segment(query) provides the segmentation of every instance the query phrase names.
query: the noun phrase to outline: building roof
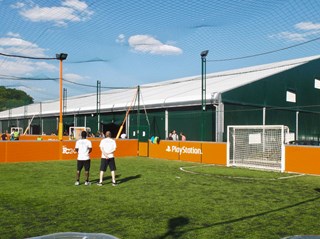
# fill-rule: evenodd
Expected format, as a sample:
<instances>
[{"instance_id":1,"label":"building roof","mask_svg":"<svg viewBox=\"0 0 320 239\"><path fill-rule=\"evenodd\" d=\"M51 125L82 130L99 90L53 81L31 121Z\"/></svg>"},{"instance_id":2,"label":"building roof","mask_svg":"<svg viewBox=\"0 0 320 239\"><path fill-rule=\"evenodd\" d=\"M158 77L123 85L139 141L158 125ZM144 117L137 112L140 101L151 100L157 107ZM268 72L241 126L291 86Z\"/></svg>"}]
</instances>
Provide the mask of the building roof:
<instances>
[{"instance_id":1,"label":"building roof","mask_svg":"<svg viewBox=\"0 0 320 239\"><path fill-rule=\"evenodd\" d=\"M201 94L202 90L201 86L202 75L188 77L155 83L140 85L140 103L141 107L150 108L160 108L184 106L197 105L201 105ZM223 93L248 84L307 63L314 60L320 59L320 55L279 62L232 70L209 74L206 75L206 99L209 104L215 93ZM132 105L137 106L137 98L134 102L138 87L134 88L120 89L115 89L101 92L100 105L100 112L117 111L126 111ZM44 116L49 115L58 115L60 110L60 102L58 98L57 100L37 103L0 112L0 119L10 118L29 117L40 115ZM85 113L92 113L96 111L97 103L97 96L95 93L76 96L67 98L66 108L64 114Z\"/></svg>"}]
</instances>

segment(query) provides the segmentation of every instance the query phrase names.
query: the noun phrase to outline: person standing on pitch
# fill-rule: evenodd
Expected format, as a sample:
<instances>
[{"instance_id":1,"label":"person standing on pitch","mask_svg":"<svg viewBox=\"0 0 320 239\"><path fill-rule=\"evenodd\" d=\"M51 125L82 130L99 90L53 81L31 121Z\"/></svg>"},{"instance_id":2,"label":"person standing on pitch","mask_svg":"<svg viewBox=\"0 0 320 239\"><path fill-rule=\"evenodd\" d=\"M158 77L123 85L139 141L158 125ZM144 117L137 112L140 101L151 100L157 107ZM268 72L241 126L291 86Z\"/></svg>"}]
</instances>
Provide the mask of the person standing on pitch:
<instances>
[{"instance_id":1,"label":"person standing on pitch","mask_svg":"<svg viewBox=\"0 0 320 239\"><path fill-rule=\"evenodd\" d=\"M116 167L115 162L114 153L116 149L116 144L115 140L111 138L111 133L112 132L108 131L105 134L106 138L102 139L100 143L101 155L100 174L100 179L98 183L97 184L98 186L102 186L104 171L105 173L109 165L111 173L112 181L112 185L114 186L118 185L116 184L115 173Z\"/></svg>"},{"instance_id":2,"label":"person standing on pitch","mask_svg":"<svg viewBox=\"0 0 320 239\"><path fill-rule=\"evenodd\" d=\"M89 179L89 175L90 167L91 162L89 154L91 153L92 149L92 144L90 140L86 139L87 135L87 131L82 131L81 134L81 139L77 140L75 147L76 152L78 153L77 162L77 167L76 180L75 185L80 185L80 176L82 168L84 167L85 171L85 185L90 185Z\"/></svg>"}]
</instances>

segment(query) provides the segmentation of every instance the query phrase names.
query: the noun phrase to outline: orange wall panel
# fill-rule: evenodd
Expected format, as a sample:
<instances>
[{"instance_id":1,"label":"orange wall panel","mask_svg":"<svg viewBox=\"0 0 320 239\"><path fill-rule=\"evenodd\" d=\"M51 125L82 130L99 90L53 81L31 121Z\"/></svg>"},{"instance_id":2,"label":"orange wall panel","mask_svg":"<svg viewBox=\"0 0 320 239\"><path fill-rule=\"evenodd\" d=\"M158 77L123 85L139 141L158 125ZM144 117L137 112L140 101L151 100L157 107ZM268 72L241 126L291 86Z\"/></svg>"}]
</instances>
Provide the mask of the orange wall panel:
<instances>
[{"instance_id":1,"label":"orange wall panel","mask_svg":"<svg viewBox=\"0 0 320 239\"><path fill-rule=\"evenodd\" d=\"M63 152L60 152L62 155L61 159L66 160L73 160L77 158L77 152L75 151L75 147L76 141L59 141L60 145L60 147L59 149ZM92 155L89 156L92 158Z\"/></svg>"},{"instance_id":2,"label":"orange wall panel","mask_svg":"<svg viewBox=\"0 0 320 239\"><path fill-rule=\"evenodd\" d=\"M146 157L148 157L149 143L147 142L139 142L139 156Z\"/></svg>"},{"instance_id":3,"label":"orange wall panel","mask_svg":"<svg viewBox=\"0 0 320 239\"><path fill-rule=\"evenodd\" d=\"M117 148L115 152L115 157L133 156L137 156L138 145L138 141L136 140L116 140ZM77 152L74 150L75 148L76 141L62 141L62 151L63 159L76 159L77 157ZM89 138L92 143L92 151L90 155L91 159L97 158L101 158L101 153L99 145L102 138Z\"/></svg>"},{"instance_id":4,"label":"orange wall panel","mask_svg":"<svg viewBox=\"0 0 320 239\"><path fill-rule=\"evenodd\" d=\"M179 159L184 161L197 162L201 163L202 153L201 144L203 143L197 142L185 141L181 141L179 145Z\"/></svg>"},{"instance_id":5,"label":"orange wall panel","mask_svg":"<svg viewBox=\"0 0 320 239\"><path fill-rule=\"evenodd\" d=\"M154 144L149 142L149 157L153 158L168 159L175 160L179 160L179 155L178 151L175 150L178 148L179 148L179 142L177 141L170 141L162 140L158 143L160 144Z\"/></svg>"},{"instance_id":6,"label":"orange wall panel","mask_svg":"<svg viewBox=\"0 0 320 239\"><path fill-rule=\"evenodd\" d=\"M9 162L7 163L16 162L33 162L42 161L57 160L61 159L66 160L75 160L77 157L77 153L75 150L75 145L76 141L67 141L45 140L41 141L33 140L19 140L17 141L8 141L0 143L0 149L2 154L0 158L0 162ZM115 153L115 157L132 156L137 156L138 144L138 140L118 140L117 143L117 149ZM101 152L99 147L100 141L99 139L92 141L93 150L90 156L92 158L101 158Z\"/></svg>"},{"instance_id":7,"label":"orange wall panel","mask_svg":"<svg viewBox=\"0 0 320 239\"><path fill-rule=\"evenodd\" d=\"M7 151L6 146L7 148L7 142L4 141L0 142L0 153L1 151L0 160L1 163L6 162L7 158Z\"/></svg>"},{"instance_id":8,"label":"orange wall panel","mask_svg":"<svg viewBox=\"0 0 320 239\"><path fill-rule=\"evenodd\" d=\"M59 150L60 146L58 141L54 142L44 141L10 141L6 142L7 146L7 162L27 162L44 161L55 160L59 159Z\"/></svg>"},{"instance_id":9,"label":"orange wall panel","mask_svg":"<svg viewBox=\"0 0 320 239\"><path fill-rule=\"evenodd\" d=\"M211 164L215 164L226 165L226 143L199 142L185 141L173 141L163 140L158 144L154 144L149 142L149 157L154 158L170 159L187 161L203 163Z\"/></svg>"},{"instance_id":10,"label":"orange wall panel","mask_svg":"<svg viewBox=\"0 0 320 239\"><path fill-rule=\"evenodd\" d=\"M227 144L225 143L217 143L209 142L206 142L202 143L202 163L211 164L226 165L227 163Z\"/></svg>"},{"instance_id":11,"label":"orange wall panel","mask_svg":"<svg viewBox=\"0 0 320 239\"><path fill-rule=\"evenodd\" d=\"M285 171L289 172L293 172L311 174L316 174L320 175L320 147L300 146L286 146L285 149Z\"/></svg>"},{"instance_id":12,"label":"orange wall panel","mask_svg":"<svg viewBox=\"0 0 320 239\"><path fill-rule=\"evenodd\" d=\"M133 156L137 156L138 154L138 140L132 139L127 140L125 139L118 139L120 140L116 140L117 145L117 149L115 153L115 157L120 157Z\"/></svg>"}]
</instances>

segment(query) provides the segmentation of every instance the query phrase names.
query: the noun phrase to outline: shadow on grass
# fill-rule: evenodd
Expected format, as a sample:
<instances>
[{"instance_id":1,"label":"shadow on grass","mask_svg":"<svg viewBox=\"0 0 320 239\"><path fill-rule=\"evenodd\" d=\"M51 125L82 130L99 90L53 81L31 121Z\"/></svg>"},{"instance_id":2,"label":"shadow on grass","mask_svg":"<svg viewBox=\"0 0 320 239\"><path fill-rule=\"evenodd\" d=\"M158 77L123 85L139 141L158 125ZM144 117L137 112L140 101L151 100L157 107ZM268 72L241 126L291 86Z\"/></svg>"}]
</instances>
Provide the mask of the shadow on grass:
<instances>
[{"instance_id":1,"label":"shadow on grass","mask_svg":"<svg viewBox=\"0 0 320 239\"><path fill-rule=\"evenodd\" d=\"M135 175L136 176L131 176L119 179L121 176L121 174L117 175L116 174L116 179L118 183L123 183L136 179L141 178L141 174ZM111 181L111 176L104 176L103 179L103 181ZM92 180L92 182L96 182L97 184L99 182L99 178Z\"/></svg>"},{"instance_id":2,"label":"shadow on grass","mask_svg":"<svg viewBox=\"0 0 320 239\"><path fill-rule=\"evenodd\" d=\"M138 175L126 177L126 178L119 179L119 183L123 183L133 180L141 178L141 174L138 174Z\"/></svg>"},{"instance_id":3,"label":"shadow on grass","mask_svg":"<svg viewBox=\"0 0 320 239\"><path fill-rule=\"evenodd\" d=\"M168 222L168 230L165 234L155 238L158 239L164 239L168 237L173 238L180 238L186 231L182 231L181 228L189 223L189 218L184 217L180 216L181 217L171 218Z\"/></svg>"},{"instance_id":4,"label":"shadow on grass","mask_svg":"<svg viewBox=\"0 0 320 239\"><path fill-rule=\"evenodd\" d=\"M283 207L278 208L273 210L267 211L260 213L246 216L229 220L214 223L203 226L185 230L179 230L179 227L187 225L189 223L189 219L184 217L179 217L170 219L169 222L169 228L166 234L165 234L161 236L155 238L157 239L163 239L167 237L179 238L180 237L184 234L188 232L193 231L204 229L217 226L230 224L238 222L245 221L245 220L255 218L263 216L276 212L292 208L312 202L314 202L320 199L320 196L313 198L293 204ZM320 188L313 189L320 193Z\"/></svg>"}]
</instances>

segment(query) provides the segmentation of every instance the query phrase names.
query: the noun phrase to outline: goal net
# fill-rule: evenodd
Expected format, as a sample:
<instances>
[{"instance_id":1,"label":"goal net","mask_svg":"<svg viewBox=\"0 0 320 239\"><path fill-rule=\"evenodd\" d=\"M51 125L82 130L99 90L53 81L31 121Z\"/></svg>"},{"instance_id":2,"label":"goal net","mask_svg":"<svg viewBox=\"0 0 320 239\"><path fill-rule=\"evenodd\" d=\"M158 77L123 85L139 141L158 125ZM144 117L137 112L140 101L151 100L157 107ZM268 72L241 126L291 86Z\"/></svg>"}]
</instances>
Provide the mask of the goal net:
<instances>
[{"instance_id":1,"label":"goal net","mask_svg":"<svg viewBox=\"0 0 320 239\"><path fill-rule=\"evenodd\" d=\"M286 138L289 138L289 129L287 126L279 125L252 125L248 126L228 126L227 130L228 134L227 147L227 166L231 166L246 167L270 170L275 170L283 172L285 167L285 152L284 145L286 142Z\"/></svg>"},{"instance_id":2,"label":"goal net","mask_svg":"<svg viewBox=\"0 0 320 239\"><path fill-rule=\"evenodd\" d=\"M84 131L91 132L91 129L88 127L70 127L69 130L69 139L72 140L76 140L81 139L81 132Z\"/></svg>"}]
</instances>

